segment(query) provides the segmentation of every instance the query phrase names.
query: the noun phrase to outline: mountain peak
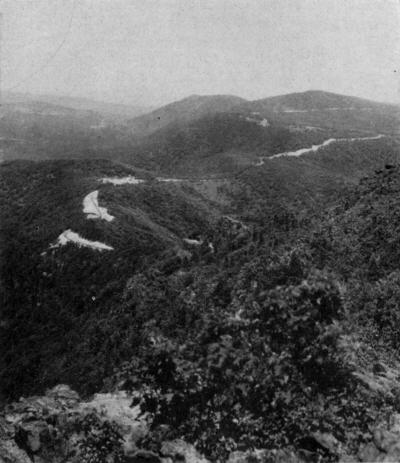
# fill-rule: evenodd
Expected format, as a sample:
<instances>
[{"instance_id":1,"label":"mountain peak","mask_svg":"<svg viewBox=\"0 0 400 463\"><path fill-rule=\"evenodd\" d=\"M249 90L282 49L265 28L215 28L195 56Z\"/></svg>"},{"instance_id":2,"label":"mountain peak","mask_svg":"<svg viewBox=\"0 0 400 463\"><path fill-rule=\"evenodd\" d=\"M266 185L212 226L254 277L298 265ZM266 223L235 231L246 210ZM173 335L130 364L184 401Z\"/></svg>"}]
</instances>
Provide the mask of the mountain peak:
<instances>
[{"instance_id":1,"label":"mountain peak","mask_svg":"<svg viewBox=\"0 0 400 463\"><path fill-rule=\"evenodd\" d=\"M234 107L239 106L247 101L240 97L232 95L199 95L193 94L183 99L173 102L147 114L136 118L131 121L134 133L142 135L147 135L168 125L173 122L181 123L195 120L210 114L229 111Z\"/></svg>"}]
</instances>

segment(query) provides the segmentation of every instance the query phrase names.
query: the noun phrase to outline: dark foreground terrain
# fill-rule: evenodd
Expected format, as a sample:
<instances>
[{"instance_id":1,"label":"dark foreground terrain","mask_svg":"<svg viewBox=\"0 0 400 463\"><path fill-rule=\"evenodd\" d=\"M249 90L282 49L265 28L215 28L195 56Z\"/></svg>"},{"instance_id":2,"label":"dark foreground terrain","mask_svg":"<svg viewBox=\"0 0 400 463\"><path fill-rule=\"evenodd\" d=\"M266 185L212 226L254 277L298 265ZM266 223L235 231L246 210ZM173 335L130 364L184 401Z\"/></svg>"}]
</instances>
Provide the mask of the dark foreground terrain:
<instances>
[{"instance_id":1,"label":"dark foreground terrain","mask_svg":"<svg viewBox=\"0 0 400 463\"><path fill-rule=\"evenodd\" d=\"M101 148L61 159L58 150L53 159L29 160L13 148L0 167L1 242L0 391L4 407L0 417L0 462L63 462L224 461L237 462L400 461L400 365L398 355L400 340L400 177L397 108L321 92L309 92L249 103L227 96L212 100L193 97L118 126L110 158ZM296 156L287 154L314 145L319 147Z\"/></svg>"}]
</instances>

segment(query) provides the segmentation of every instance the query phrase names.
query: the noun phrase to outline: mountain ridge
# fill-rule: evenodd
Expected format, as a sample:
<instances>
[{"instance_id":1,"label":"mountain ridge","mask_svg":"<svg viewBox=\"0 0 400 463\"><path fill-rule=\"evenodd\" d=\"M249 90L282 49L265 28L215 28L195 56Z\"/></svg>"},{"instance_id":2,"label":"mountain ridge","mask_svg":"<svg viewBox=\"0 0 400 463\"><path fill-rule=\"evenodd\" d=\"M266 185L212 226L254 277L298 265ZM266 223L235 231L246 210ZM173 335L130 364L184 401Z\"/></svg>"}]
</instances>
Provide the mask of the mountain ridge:
<instances>
[{"instance_id":1,"label":"mountain ridge","mask_svg":"<svg viewBox=\"0 0 400 463\"><path fill-rule=\"evenodd\" d=\"M122 120L137 116L151 111L152 107L139 106L117 103L107 102L95 100L88 98L62 95L42 94L35 94L12 92L4 92L2 96L3 103L38 102L52 104L81 111L92 111L101 114L106 117L113 118L118 118Z\"/></svg>"},{"instance_id":2,"label":"mountain ridge","mask_svg":"<svg viewBox=\"0 0 400 463\"><path fill-rule=\"evenodd\" d=\"M246 101L240 97L229 95L191 95L180 100L172 102L155 110L150 113L138 117L129 122L132 128L133 133L141 136L150 134L155 131L163 128L173 122L186 122L205 115L214 113L227 111L241 102Z\"/></svg>"},{"instance_id":3,"label":"mountain ridge","mask_svg":"<svg viewBox=\"0 0 400 463\"><path fill-rule=\"evenodd\" d=\"M388 456L374 431L397 415L400 392L399 326L398 303L400 295L399 253L400 155L396 108L354 106L354 101L313 93L260 104L260 111L250 102L240 102L229 96L203 98L195 95L185 100L183 114L173 105L164 126L142 137L134 137L124 124L101 126L82 111L69 109L54 115L55 107L44 103L21 105L18 112L5 107L0 122L3 150L22 145L32 160L5 160L0 167L0 401L7 402L51 389L43 398L23 399L7 408L7 439L0 435L0 454L11 449L18 456L21 444L33 461L50 462L74 448L77 461L124 462L130 459L122 445L122 429L94 411L77 416L78 399L103 390L102 400L113 401L116 418L124 418L134 404L150 426L135 445L133 461L160 461L160 454L179 460L175 453L160 451L170 440L183 439L210 461L248 462L263 456L273 462L336 461L349 454L367 462ZM70 413L61 411L65 395L74 401ZM77 432L81 437L79 448L73 447ZM49 159L40 161L36 146ZM75 146L75 160L66 150ZM91 458L82 460L80 450ZM61 417L58 421L47 405Z\"/></svg>"}]
</instances>

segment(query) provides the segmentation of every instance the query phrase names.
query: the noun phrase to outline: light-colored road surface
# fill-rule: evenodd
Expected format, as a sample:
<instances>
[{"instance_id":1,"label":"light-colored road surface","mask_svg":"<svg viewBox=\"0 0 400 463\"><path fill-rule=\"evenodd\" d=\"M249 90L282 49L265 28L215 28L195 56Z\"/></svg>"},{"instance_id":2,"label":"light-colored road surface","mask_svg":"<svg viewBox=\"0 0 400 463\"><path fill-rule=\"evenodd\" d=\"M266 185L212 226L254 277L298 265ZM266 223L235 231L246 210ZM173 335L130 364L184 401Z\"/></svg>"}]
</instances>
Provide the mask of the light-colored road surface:
<instances>
[{"instance_id":1,"label":"light-colored road surface","mask_svg":"<svg viewBox=\"0 0 400 463\"><path fill-rule=\"evenodd\" d=\"M110 183L115 185L134 184L138 184L146 182L144 181L146 180L135 178L137 177L131 176L127 176L122 178L114 177L106 177L101 179L102 183Z\"/></svg>"},{"instance_id":2,"label":"light-colored road surface","mask_svg":"<svg viewBox=\"0 0 400 463\"><path fill-rule=\"evenodd\" d=\"M183 181L183 179L171 178L167 178L157 177L156 180L160 182L179 182Z\"/></svg>"},{"instance_id":3,"label":"light-colored road surface","mask_svg":"<svg viewBox=\"0 0 400 463\"><path fill-rule=\"evenodd\" d=\"M384 137L384 135L379 135L375 136L367 137L343 138L331 138L318 145L313 145L308 148L304 148L294 151L285 152L279 153L269 157L260 157L258 161L252 165L256 166L262 166L266 160L270 160L282 157L297 157L309 153L316 152L320 149L333 143L340 142L349 142L358 141L375 140L380 139Z\"/></svg>"},{"instance_id":4,"label":"light-colored road surface","mask_svg":"<svg viewBox=\"0 0 400 463\"><path fill-rule=\"evenodd\" d=\"M109 214L106 208L99 206L98 201L98 190L95 190L86 196L83 201L83 211L87 216L88 219L102 219L111 222L115 218Z\"/></svg>"},{"instance_id":5,"label":"light-colored road surface","mask_svg":"<svg viewBox=\"0 0 400 463\"><path fill-rule=\"evenodd\" d=\"M292 109L291 108L279 110L274 111L274 112L281 113L304 113L313 112L334 111L372 111L372 108L368 107L327 107L325 108L315 108L302 110Z\"/></svg>"},{"instance_id":6,"label":"light-colored road surface","mask_svg":"<svg viewBox=\"0 0 400 463\"><path fill-rule=\"evenodd\" d=\"M268 158L268 159L272 159L284 156L300 156L306 153L319 151L318 150L321 148L329 145L336 142L341 142L348 141L350 142L355 141L374 140L379 139L383 137L383 135L376 135L378 136L366 137L344 138L335 139L337 138L332 138L325 140L322 144L318 145L314 145L310 148L307 148L296 150L297 151L279 153Z\"/></svg>"},{"instance_id":7,"label":"light-colored road surface","mask_svg":"<svg viewBox=\"0 0 400 463\"><path fill-rule=\"evenodd\" d=\"M74 232L70 229L69 229L60 234L56 243L51 246L50 249L58 248L58 247L66 245L69 242L73 243L81 247L85 247L100 251L107 250L113 250L114 248L103 243L96 241L91 241L81 237L78 233Z\"/></svg>"}]
</instances>

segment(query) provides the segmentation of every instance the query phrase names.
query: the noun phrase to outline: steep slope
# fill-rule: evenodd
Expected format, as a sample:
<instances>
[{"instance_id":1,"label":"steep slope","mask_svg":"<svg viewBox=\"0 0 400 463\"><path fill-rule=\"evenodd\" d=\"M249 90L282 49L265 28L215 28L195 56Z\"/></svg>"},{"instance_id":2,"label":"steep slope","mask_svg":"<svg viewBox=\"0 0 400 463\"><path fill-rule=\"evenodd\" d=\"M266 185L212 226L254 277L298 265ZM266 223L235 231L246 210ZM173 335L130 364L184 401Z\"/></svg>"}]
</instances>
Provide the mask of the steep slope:
<instances>
[{"instance_id":1,"label":"steep slope","mask_svg":"<svg viewBox=\"0 0 400 463\"><path fill-rule=\"evenodd\" d=\"M252 165L262 165L261 159L298 151L302 153L319 146L323 146L336 140L349 140L356 144L364 139L376 140L377 147L382 137L392 137L397 138L400 125L400 107L352 97L317 91L279 96L251 102L245 102L224 108L219 106L218 113L215 106L211 113L208 104L195 111L193 102L208 102L211 97L191 98L173 104L151 114L154 120L146 119L149 115L144 116L142 130L138 124L137 129L141 136L133 139L130 145L113 151L114 156L127 162L164 173L190 177L235 175L243 169ZM155 122L149 130L144 125ZM181 117L175 114L183 107ZM187 105L190 109L188 117L186 110ZM202 115L202 108L206 108L206 113Z\"/></svg>"},{"instance_id":2,"label":"steep slope","mask_svg":"<svg viewBox=\"0 0 400 463\"><path fill-rule=\"evenodd\" d=\"M276 126L264 127L247 120L238 114L226 113L205 116L190 122L171 124L142 139L139 143L117 156L126 162L132 162L137 165L168 174L174 173L186 177L196 176L229 174L241 167L250 165L259 155L269 152L273 153L301 145L303 143L322 140L322 136L318 134L310 137L300 134L292 134L287 128Z\"/></svg>"},{"instance_id":3,"label":"steep slope","mask_svg":"<svg viewBox=\"0 0 400 463\"><path fill-rule=\"evenodd\" d=\"M131 121L131 127L133 134L140 136L147 135L172 123L176 123L189 122L193 120L198 119L208 114L212 114L220 112L225 112L245 101L245 100L239 97L228 95L209 95L207 96L193 95L176 102L171 103L143 116L136 118Z\"/></svg>"},{"instance_id":4,"label":"steep slope","mask_svg":"<svg viewBox=\"0 0 400 463\"><path fill-rule=\"evenodd\" d=\"M333 209L319 210L313 219L280 244L278 233L263 242L250 238L222 249L217 246L216 264L188 270L193 279L189 286L180 290L170 304L169 313L184 314L191 319L179 318L182 331L170 331L166 321L149 330L149 345L120 370L115 379L129 389L143 391L142 409L153 416L152 436L159 444L165 428L173 430L168 436L183 436L214 461L226 461L233 449L265 448L269 450L289 446L299 454L298 461L336 461L341 459L363 461L398 461L398 452L392 442L398 421L397 404L393 400L399 392L398 323L399 273L398 269L399 189L399 169L389 166L351 191ZM137 280L133 278L126 291L127 305L138 310L142 303L154 314L164 302L164 297L140 299L147 294L137 288ZM154 291L170 294L175 280L152 280L150 271L145 278ZM261 226L264 237L268 237L268 225L264 222Z\"/></svg>"},{"instance_id":5,"label":"steep slope","mask_svg":"<svg viewBox=\"0 0 400 463\"><path fill-rule=\"evenodd\" d=\"M4 348L0 361L3 393L10 394L15 387L23 391L53 381L58 375L66 381L79 381L83 365L76 370L69 344L80 332L79 324L92 318L94 313L108 313L120 297L127 279L148 261L164 258L166 264L191 258L191 247L185 244L184 238L204 235L214 219L214 207L186 185L159 181L147 173L106 161L52 161L35 163L20 161L3 163L1 170L0 213L1 293L2 307L0 315L2 329L1 342ZM144 179L143 183L115 185L102 182L103 178L125 178L129 175ZM18 352L29 351L29 368L24 370L23 365L10 354L14 350ZM95 340L87 339L90 344Z\"/></svg>"},{"instance_id":6,"label":"steep slope","mask_svg":"<svg viewBox=\"0 0 400 463\"><path fill-rule=\"evenodd\" d=\"M399 252L400 202L400 169L398 165L388 164L373 175L363 178L357 189L353 190L342 207L333 216L322 233L330 234L331 240L330 247L335 249L336 264L330 263L330 265L340 266L342 273L359 272L365 280L376 280L388 276L393 272L398 273Z\"/></svg>"},{"instance_id":7,"label":"steep slope","mask_svg":"<svg viewBox=\"0 0 400 463\"><path fill-rule=\"evenodd\" d=\"M357 145L343 143L326 147L322 153L308 154L298 158L284 157L270 160L260 167L253 166L230 178L216 179L198 180L172 181L126 165L97 160L90 161L5 162L1 167L2 186L1 199L1 276L3 280L3 343L22 354L28 344L33 356L28 362L36 365L37 372L25 370L24 365L6 356L1 367L5 393L10 394L17 386L29 390L59 381L66 381L76 387L94 390L103 374L101 368L90 369L86 361L75 366L72 362L75 350L68 347L68 335L77 340L76 345L87 350L88 362L96 356L100 365L109 354L94 347L91 333L84 348L76 338L83 329L100 329L92 316L104 321L104 331L117 330L126 316L131 320L126 337L130 339L140 313L141 324L154 319L174 330L175 315L169 318L165 296L152 289L149 294L139 274L148 264L155 263L154 272L164 281L172 271L171 279L179 285L187 280L180 271L196 263L200 255L204 259L227 259L226 255L248 242L271 241L277 243L287 240L295 227L310 222L311 215L325 209L343 195L361 177L375 168L400 160L396 142L387 139L378 147L371 141L361 142ZM128 280L133 277L138 292L143 291L139 310L110 322L108 312L118 305ZM114 354L121 360L140 344L140 335L129 348L120 337ZM150 309L146 302L148 296L161 304L166 304L162 310ZM222 217L226 213L239 214L246 224ZM40 324L31 338L28 320ZM88 367L93 375L90 380L81 372ZM14 317L15 306L19 308L18 317ZM209 194L214 187L220 192ZM60 307L59 311L52 311L51 307Z\"/></svg>"},{"instance_id":8,"label":"steep slope","mask_svg":"<svg viewBox=\"0 0 400 463\"><path fill-rule=\"evenodd\" d=\"M236 181L244 184L246 190L250 192L248 198L265 198L283 201L289 204L293 204L295 209L305 203L312 204L317 208L326 202L335 202L342 192L356 184L364 177L371 174L377 169L381 169L387 164L396 164L400 162L400 147L398 142L390 138L368 140L348 141L344 140L329 144L314 152L307 152L300 156L282 156L274 158L264 158L262 165L257 165L243 171L236 176Z\"/></svg>"},{"instance_id":9,"label":"steep slope","mask_svg":"<svg viewBox=\"0 0 400 463\"><path fill-rule=\"evenodd\" d=\"M293 131L289 126L271 124L266 128L235 114L226 113L211 117L207 117L181 127L169 127L152 135L140 145L125 152L123 151L114 154L128 164L132 163L156 172L160 175L172 176L191 180L202 179L217 183L223 180L234 183L243 178L250 185L263 184L263 195L268 196L267 190L271 184L276 184L278 193L286 189L293 192L295 183L300 189L326 189L334 182L344 183L357 181L363 176L382 166L387 162L397 162L399 158L399 146L395 137L375 135L341 133L335 129L315 131Z\"/></svg>"},{"instance_id":10,"label":"steep slope","mask_svg":"<svg viewBox=\"0 0 400 463\"><path fill-rule=\"evenodd\" d=\"M397 137L399 125L399 111L397 107L324 92L305 92L250 102L231 96L193 96L171 104L126 123L116 122L92 111L75 110L42 102L17 102L3 105L0 123L1 159L105 158L119 160L170 175L172 171L181 175L200 176L216 174L230 174L258 162L260 157L268 157L288 151L294 151L319 145L333 138L363 138L381 135Z\"/></svg>"},{"instance_id":11,"label":"steep slope","mask_svg":"<svg viewBox=\"0 0 400 463\"><path fill-rule=\"evenodd\" d=\"M400 278L398 268L400 183L398 143L391 137L374 140L339 141L298 157L282 156L235 173L227 190L233 208L242 213L240 218L225 217L220 208L195 192L190 181L173 181L136 168L106 161L5 162L1 167L1 241L0 383L4 398L33 392L64 381L84 393L121 388L132 392L150 426L141 442L147 457L157 459L164 441L183 437L213 462L246 457L240 452L260 448L249 460L263 455L273 461L334 461L354 455L363 462L396 456L388 429L398 438L392 418L396 418L400 368L398 359ZM43 403L56 406L57 414L69 416L69 410L59 406L57 393L67 393L73 400L71 422L82 428L73 407L78 406L78 396L64 387L52 390L44 399L29 399L36 425L48 430ZM93 450L122 451L117 435L94 414L84 428ZM8 441L14 446L23 441L31 450L25 400L15 406L23 431ZM86 240L105 244L113 249L98 250L72 239L56 243L60 234L70 230ZM355 188L358 178L381 165L382 169ZM244 119L258 130L272 129ZM55 441L57 456L66 448ZM61 438L73 445L68 431Z\"/></svg>"}]
</instances>

